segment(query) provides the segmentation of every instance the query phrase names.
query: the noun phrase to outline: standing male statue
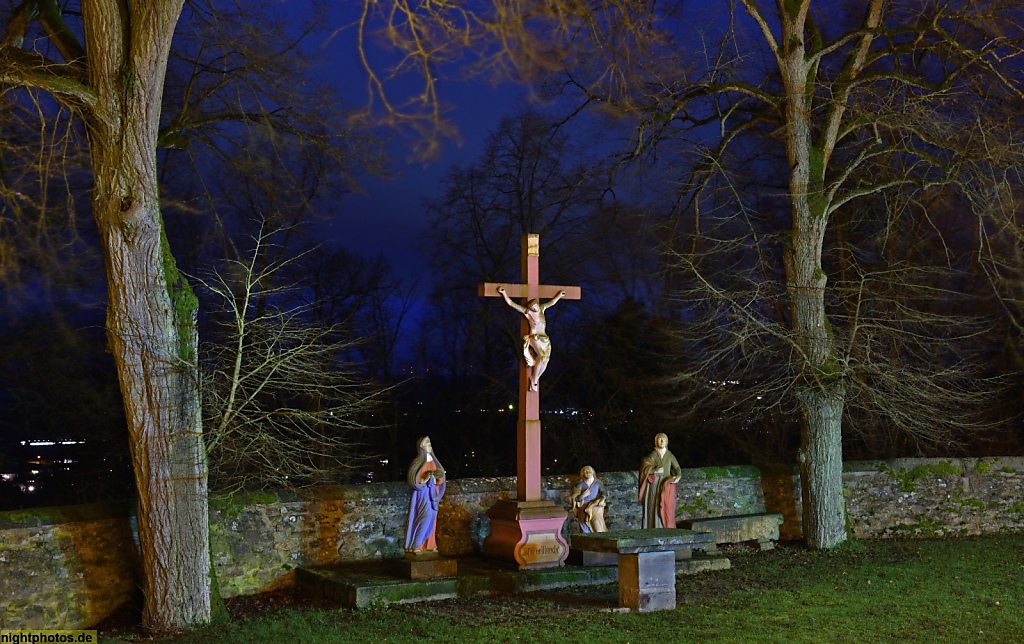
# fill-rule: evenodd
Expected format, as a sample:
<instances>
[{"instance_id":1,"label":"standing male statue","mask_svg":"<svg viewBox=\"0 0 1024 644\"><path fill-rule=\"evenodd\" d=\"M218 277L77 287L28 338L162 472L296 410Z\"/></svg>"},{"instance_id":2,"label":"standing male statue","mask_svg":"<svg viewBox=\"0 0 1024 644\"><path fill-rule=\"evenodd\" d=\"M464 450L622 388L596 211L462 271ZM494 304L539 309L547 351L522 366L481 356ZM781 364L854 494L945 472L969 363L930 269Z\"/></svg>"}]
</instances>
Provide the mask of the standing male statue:
<instances>
[{"instance_id":1,"label":"standing male statue","mask_svg":"<svg viewBox=\"0 0 1024 644\"><path fill-rule=\"evenodd\" d=\"M681 476L681 469L675 457L668 449L668 438L666 434L660 433L655 436L655 449L643 459L639 474L639 500L642 506L642 528L675 528L676 498L676 484Z\"/></svg>"},{"instance_id":2,"label":"standing male statue","mask_svg":"<svg viewBox=\"0 0 1024 644\"><path fill-rule=\"evenodd\" d=\"M538 299L531 299L523 306L513 301L508 295L504 287L499 287L497 290L509 306L523 314L528 323L529 333L523 337L523 353L526 364L530 372L529 382L531 391L538 391L539 379L546 369L551 353L551 345L550 340L546 333L546 321L544 312L566 295L566 291L562 290L554 297L542 305Z\"/></svg>"}]
</instances>

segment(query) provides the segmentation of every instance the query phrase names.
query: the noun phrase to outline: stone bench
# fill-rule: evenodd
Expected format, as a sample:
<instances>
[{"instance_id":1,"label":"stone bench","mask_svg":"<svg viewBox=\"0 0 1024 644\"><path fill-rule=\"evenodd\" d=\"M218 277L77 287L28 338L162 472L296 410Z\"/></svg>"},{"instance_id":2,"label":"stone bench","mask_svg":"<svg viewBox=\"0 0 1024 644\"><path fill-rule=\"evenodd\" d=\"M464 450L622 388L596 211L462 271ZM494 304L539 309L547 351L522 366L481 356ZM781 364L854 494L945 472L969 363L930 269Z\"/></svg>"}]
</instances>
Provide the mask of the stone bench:
<instances>
[{"instance_id":1,"label":"stone bench","mask_svg":"<svg viewBox=\"0 0 1024 644\"><path fill-rule=\"evenodd\" d=\"M690 530L712 532L717 535L716 545L722 545L738 543L756 540L761 550L768 550L773 549L780 536L779 529L783 521L783 515L776 513L761 513L715 517L687 519L679 522L681 526Z\"/></svg>"},{"instance_id":2,"label":"stone bench","mask_svg":"<svg viewBox=\"0 0 1024 644\"><path fill-rule=\"evenodd\" d=\"M617 557L619 594L619 606L638 612L674 609L676 600L675 583L676 553L688 558L692 551L715 547L717 537L713 533L682 529L664 529L620 530L599 533L577 534L572 537L572 548L584 553L613 554Z\"/></svg>"}]
</instances>

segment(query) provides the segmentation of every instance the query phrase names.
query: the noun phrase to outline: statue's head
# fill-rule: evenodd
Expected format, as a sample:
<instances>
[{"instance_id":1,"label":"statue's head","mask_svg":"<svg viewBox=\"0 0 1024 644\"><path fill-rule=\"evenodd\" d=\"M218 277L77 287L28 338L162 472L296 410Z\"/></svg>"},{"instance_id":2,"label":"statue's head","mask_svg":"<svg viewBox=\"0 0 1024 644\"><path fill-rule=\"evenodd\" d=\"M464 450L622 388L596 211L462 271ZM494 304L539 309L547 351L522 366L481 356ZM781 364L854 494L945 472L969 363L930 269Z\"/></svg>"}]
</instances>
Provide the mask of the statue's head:
<instances>
[{"instance_id":1,"label":"statue's head","mask_svg":"<svg viewBox=\"0 0 1024 644\"><path fill-rule=\"evenodd\" d=\"M667 448L668 444L668 436L664 433L658 433L655 437L654 441L657 448Z\"/></svg>"},{"instance_id":2,"label":"statue's head","mask_svg":"<svg viewBox=\"0 0 1024 644\"><path fill-rule=\"evenodd\" d=\"M531 299L527 301L526 306L527 309L535 312L540 310L540 299Z\"/></svg>"},{"instance_id":3,"label":"statue's head","mask_svg":"<svg viewBox=\"0 0 1024 644\"><path fill-rule=\"evenodd\" d=\"M419 450L427 452L432 454L432 447L431 442L429 436L425 436L420 438L417 442L417 446Z\"/></svg>"},{"instance_id":4,"label":"statue's head","mask_svg":"<svg viewBox=\"0 0 1024 644\"><path fill-rule=\"evenodd\" d=\"M583 467L580 471L580 477L583 479L596 478L596 472L592 466L587 465Z\"/></svg>"}]
</instances>

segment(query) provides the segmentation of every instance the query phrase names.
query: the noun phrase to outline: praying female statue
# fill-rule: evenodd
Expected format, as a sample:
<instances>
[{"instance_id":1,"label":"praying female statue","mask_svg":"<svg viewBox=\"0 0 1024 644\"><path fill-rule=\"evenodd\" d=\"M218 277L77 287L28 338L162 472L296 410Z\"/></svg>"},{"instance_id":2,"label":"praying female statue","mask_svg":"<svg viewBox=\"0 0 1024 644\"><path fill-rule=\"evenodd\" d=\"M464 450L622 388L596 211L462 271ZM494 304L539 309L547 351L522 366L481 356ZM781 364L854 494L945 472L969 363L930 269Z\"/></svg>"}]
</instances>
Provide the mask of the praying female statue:
<instances>
[{"instance_id":1,"label":"praying female statue","mask_svg":"<svg viewBox=\"0 0 1024 644\"><path fill-rule=\"evenodd\" d=\"M537 299L530 299L525 306L515 303L508 295L503 286L497 289L509 306L523 314L528 323L529 333L523 337L523 353L526 365L529 370L530 391L537 391L540 377L546 369L551 353L550 339L546 334L546 321L544 312L567 294L565 290L560 291L555 297L543 304Z\"/></svg>"},{"instance_id":2,"label":"praying female statue","mask_svg":"<svg viewBox=\"0 0 1024 644\"><path fill-rule=\"evenodd\" d=\"M593 466L586 465L581 469L579 482L575 487L571 497L573 514L577 520L583 533L594 533L607 531L604 514L607 503L603 490L603 484L596 476Z\"/></svg>"},{"instance_id":3,"label":"praying female statue","mask_svg":"<svg viewBox=\"0 0 1024 644\"><path fill-rule=\"evenodd\" d=\"M681 475L681 469L674 455L667 448L669 439L665 433L658 433L655 438L655 449L643 459L639 474L639 500L642 506L641 528L675 528L676 498L676 485Z\"/></svg>"},{"instance_id":4,"label":"praying female statue","mask_svg":"<svg viewBox=\"0 0 1024 644\"><path fill-rule=\"evenodd\" d=\"M412 492L405 543L406 554L415 556L425 553L436 553L437 549L435 538L436 521L439 503L445 491L446 484L444 469L434 455L429 437L421 437L417 443L419 452L408 469L407 480Z\"/></svg>"}]
</instances>

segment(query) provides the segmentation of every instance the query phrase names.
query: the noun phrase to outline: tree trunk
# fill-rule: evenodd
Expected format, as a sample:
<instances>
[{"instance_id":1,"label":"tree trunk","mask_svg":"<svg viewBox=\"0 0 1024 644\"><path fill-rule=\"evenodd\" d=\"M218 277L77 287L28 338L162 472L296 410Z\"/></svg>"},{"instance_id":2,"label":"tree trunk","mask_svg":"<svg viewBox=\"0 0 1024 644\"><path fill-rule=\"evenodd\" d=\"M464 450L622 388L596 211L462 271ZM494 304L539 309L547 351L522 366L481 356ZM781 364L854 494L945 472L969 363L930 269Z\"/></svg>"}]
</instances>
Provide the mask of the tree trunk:
<instances>
[{"instance_id":1,"label":"tree trunk","mask_svg":"<svg viewBox=\"0 0 1024 644\"><path fill-rule=\"evenodd\" d=\"M791 170L789 182L792 218L789 242L783 253L790 302L793 336L799 352L795 362L796 389L802 406L802 449L800 455L803 495L803 533L808 546L816 548L830 548L845 541L845 506L842 489L841 425L845 394L834 338L828 323L824 297L827 278L821 267L824 238L827 222L826 205L823 194L825 154L820 143L816 146L813 136L811 100L815 75L806 56L804 39L809 0L790 0L781 15L782 35L779 62L785 89L786 148Z\"/></svg>"},{"instance_id":2,"label":"tree trunk","mask_svg":"<svg viewBox=\"0 0 1024 644\"><path fill-rule=\"evenodd\" d=\"M108 299L107 324L108 346L116 361L125 408L138 498L138 518L145 600L143 623L148 630L159 632L177 630L210 620L210 575L206 459L202 434L197 363L196 298L178 273L163 230L156 169L156 144L168 51L182 4L181 0L145 3L110 0L82 1L82 16L88 56L88 85L95 93L95 102L86 116L94 180L92 207L100 235L107 275Z\"/></svg>"},{"instance_id":3,"label":"tree trunk","mask_svg":"<svg viewBox=\"0 0 1024 644\"><path fill-rule=\"evenodd\" d=\"M162 241L159 211L150 204L140 204L127 211L135 222L128 228L124 224L100 225L108 269L108 343L117 363L128 426L138 502L138 519L145 601L143 623L148 631L161 632L176 630L210 621L210 571L207 498L207 474L197 383L195 308L187 290L168 285L166 246Z\"/></svg>"},{"instance_id":4,"label":"tree trunk","mask_svg":"<svg viewBox=\"0 0 1024 644\"><path fill-rule=\"evenodd\" d=\"M800 453L800 464L802 499L802 528L807 547L819 549L833 547L846 540L846 519L842 480L841 422L844 404L842 392L823 392L809 389L800 397L803 405L802 416L802 445Z\"/></svg>"}]
</instances>

